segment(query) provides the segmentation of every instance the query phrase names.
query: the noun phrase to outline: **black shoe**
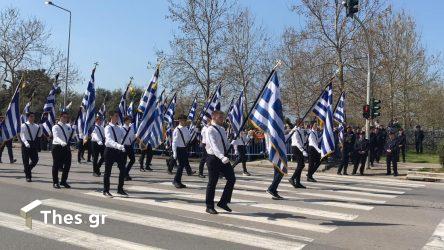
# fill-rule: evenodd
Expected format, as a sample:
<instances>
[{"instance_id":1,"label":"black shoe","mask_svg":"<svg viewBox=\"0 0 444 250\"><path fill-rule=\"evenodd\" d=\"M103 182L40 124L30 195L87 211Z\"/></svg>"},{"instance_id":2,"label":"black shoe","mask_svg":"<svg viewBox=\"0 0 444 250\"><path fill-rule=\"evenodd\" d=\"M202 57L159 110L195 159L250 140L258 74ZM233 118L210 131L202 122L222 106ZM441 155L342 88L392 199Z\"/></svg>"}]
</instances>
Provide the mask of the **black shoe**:
<instances>
[{"instance_id":1,"label":"black shoe","mask_svg":"<svg viewBox=\"0 0 444 250\"><path fill-rule=\"evenodd\" d=\"M16 162L18 160L14 159L11 161L10 160L10 164L12 164Z\"/></svg>"},{"instance_id":2,"label":"black shoe","mask_svg":"<svg viewBox=\"0 0 444 250\"><path fill-rule=\"evenodd\" d=\"M343 175L348 175L347 172L344 172Z\"/></svg>"},{"instance_id":3,"label":"black shoe","mask_svg":"<svg viewBox=\"0 0 444 250\"><path fill-rule=\"evenodd\" d=\"M26 182L32 182L31 178L26 178Z\"/></svg>"},{"instance_id":4,"label":"black shoe","mask_svg":"<svg viewBox=\"0 0 444 250\"><path fill-rule=\"evenodd\" d=\"M352 175L356 175L356 172L352 172Z\"/></svg>"},{"instance_id":5,"label":"black shoe","mask_svg":"<svg viewBox=\"0 0 444 250\"><path fill-rule=\"evenodd\" d=\"M64 182L61 182L60 185L66 188L71 188L71 187L68 183Z\"/></svg>"},{"instance_id":6,"label":"black shoe","mask_svg":"<svg viewBox=\"0 0 444 250\"><path fill-rule=\"evenodd\" d=\"M223 204L217 203L217 206L223 209L228 212L232 212L232 210L226 205L228 204Z\"/></svg>"},{"instance_id":7,"label":"black shoe","mask_svg":"<svg viewBox=\"0 0 444 250\"><path fill-rule=\"evenodd\" d=\"M197 172L195 171L191 171L191 173L187 173L188 176L191 176L195 174Z\"/></svg>"},{"instance_id":8,"label":"black shoe","mask_svg":"<svg viewBox=\"0 0 444 250\"><path fill-rule=\"evenodd\" d=\"M173 185L177 188L179 189L186 188L186 185L182 184L183 183L173 182Z\"/></svg>"},{"instance_id":9,"label":"black shoe","mask_svg":"<svg viewBox=\"0 0 444 250\"><path fill-rule=\"evenodd\" d=\"M294 180L295 179L290 178L289 180L288 178L289 183L295 188L297 188L297 186Z\"/></svg>"},{"instance_id":10,"label":"black shoe","mask_svg":"<svg viewBox=\"0 0 444 250\"><path fill-rule=\"evenodd\" d=\"M3 163L1 159L0 162L1 163Z\"/></svg>"},{"instance_id":11,"label":"black shoe","mask_svg":"<svg viewBox=\"0 0 444 250\"><path fill-rule=\"evenodd\" d=\"M364 173L361 172L360 175L363 176L364 176Z\"/></svg>"},{"instance_id":12,"label":"black shoe","mask_svg":"<svg viewBox=\"0 0 444 250\"><path fill-rule=\"evenodd\" d=\"M93 173L93 176L96 177L100 177L102 175L99 173Z\"/></svg>"},{"instance_id":13,"label":"black shoe","mask_svg":"<svg viewBox=\"0 0 444 250\"><path fill-rule=\"evenodd\" d=\"M154 170L152 169L148 166L146 167L145 168L146 171L150 171L150 172Z\"/></svg>"},{"instance_id":14,"label":"black shoe","mask_svg":"<svg viewBox=\"0 0 444 250\"><path fill-rule=\"evenodd\" d=\"M392 174L390 173L386 173L387 176Z\"/></svg>"},{"instance_id":15,"label":"black shoe","mask_svg":"<svg viewBox=\"0 0 444 250\"><path fill-rule=\"evenodd\" d=\"M277 192L273 192L269 190L265 191L272 196L272 199L277 200L281 200L284 198L280 196Z\"/></svg>"},{"instance_id":16,"label":"black shoe","mask_svg":"<svg viewBox=\"0 0 444 250\"><path fill-rule=\"evenodd\" d=\"M88 163L93 162L91 160L87 160L87 162L90 162Z\"/></svg>"},{"instance_id":17,"label":"black shoe","mask_svg":"<svg viewBox=\"0 0 444 250\"><path fill-rule=\"evenodd\" d=\"M337 172L337 175L342 175L342 173L341 172Z\"/></svg>"},{"instance_id":18,"label":"black shoe","mask_svg":"<svg viewBox=\"0 0 444 250\"><path fill-rule=\"evenodd\" d=\"M122 190L118 190L117 193L118 194L125 196L129 196L128 195L122 188Z\"/></svg>"},{"instance_id":19,"label":"black shoe","mask_svg":"<svg viewBox=\"0 0 444 250\"><path fill-rule=\"evenodd\" d=\"M398 173L394 173L394 175L392 176L397 177L398 175Z\"/></svg>"},{"instance_id":20,"label":"black shoe","mask_svg":"<svg viewBox=\"0 0 444 250\"><path fill-rule=\"evenodd\" d=\"M173 172L171 170L167 170L167 172L169 175L173 175Z\"/></svg>"},{"instance_id":21,"label":"black shoe","mask_svg":"<svg viewBox=\"0 0 444 250\"><path fill-rule=\"evenodd\" d=\"M251 176L251 175L248 171L244 171L243 174L245 176Z\"/></svg>"},{"instance_id":22,"label":"black shoe","mask_svg":"<svg viewBox=\"0 0 444 250\"><path fill-rule=\"evenodd\" d=\"M110 191L103 191L103 195L105 196L112 197L114 196L110 193L108 192Z\"/></svg>"},{"instance_id":23,"label":"black shoe","mask_svg":"<svg viewBox=\"0 0 444 250\"><path fill-rule=\"evenodd\" d=\"M140 172L145 172L145 169L142 167L140 167L139 171L140 169Z\"/></svg>"},{"instance_id":24,"label":"black shoe","mask_svg":"<svg viewBox=\"0 0 444 250\"><path fill-rule=\"evenodd\" d=\"M86 159L82 156L81 159L84 160Z\"/></svg>"},{"instance_id":25,"label":"black shoe","mask_svg":"<svg viewBox=\"0 0 444 250\"><path fill-rule=\"evenodd\" d=\"M127 178L126 176L124 180L127 181L131 181L133 179L129 176L127 176Z\"/></svg>"},{"instance_id":26,"label":"black shoe","mask_svg":"<svg viewBox=\"0 0 444 250\"><path fill-rule=\"evenodd\" d=\"M312 177L307 177L307 181L310 182L317 182L317 180L316 180Z\"/></svg>"},{"instance_id":27,"label":"black shoe","mask_svg":"<svg viewBox=\"0 0 444 250\"><path fill-rule=\"evenodd\" d=\"M60 189L60 185L58 183L54 183L53 186L53 188L58 189Z\"/></svg>"},{"instance_id":28,"label":"black shoe","mask_svg":"<svg viewBox=\"0 0 444 250\"><path fill-rule=\"evenodd\" d=\"M304 189L307 188L300 183L296 183L296 187L298 188L302 188Z\"/></svg>"},{"instance_id":29,"label":"black shoe","mask_svg":"<svg viewBox=\"0 0 444 250\"><path fill-rule=\"evenodd\" d=\"M201 178L205 178L205 175L201 174L199 174L198 177Z\"/></svg>"},{"instance_id":30,"label":"black shoe","mask_svg":"<svg viewBox=\"0 0 444 250\"><path fill-rule=\"evenodd\" d=\"M215 214L219 214L218 213L214 208L207 208L206 211L207 213L215 215Z\"/></svg>"}]
</instances>

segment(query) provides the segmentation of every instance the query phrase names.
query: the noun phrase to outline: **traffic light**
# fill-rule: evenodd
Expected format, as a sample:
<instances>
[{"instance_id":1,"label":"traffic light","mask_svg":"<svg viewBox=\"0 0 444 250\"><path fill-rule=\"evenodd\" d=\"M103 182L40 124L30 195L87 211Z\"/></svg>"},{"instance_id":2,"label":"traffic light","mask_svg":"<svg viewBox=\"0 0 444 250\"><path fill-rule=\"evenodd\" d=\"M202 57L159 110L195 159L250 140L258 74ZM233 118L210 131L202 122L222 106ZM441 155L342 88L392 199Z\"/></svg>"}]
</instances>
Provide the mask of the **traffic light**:
<instances>
[{"instance_id":1,"label":"traffic light","mask_svg":"<svg viewBox=\"0 0 444 250\"><path fill-rule=\"evenodd\" d=\"M353 17L353 15L359 11L359 0L346 0L345 4L346 10L346 16L349 17Z\"/></svg>"},{"instance_id":2,"label":"traffic light","mask_svg":"<svg viewBox=\"0 0 444 250\"><path fill-rule=\"evenodd\" d=\"M372 119L381 115L380 111L379 111L381 108L381 100L376 99L372 98L371 101L371 117Z\"/></svg>"},{"instance_id":3,"label":"traffic light","mask_svg":"<svg viewBox=\"0 0 444 250\"><path fill-rule=\"evenodd\" d=\"M365 119L369 119L370 117L370 105L364 105L363 108L363 116Z\"/></svg>"}]
</instances>

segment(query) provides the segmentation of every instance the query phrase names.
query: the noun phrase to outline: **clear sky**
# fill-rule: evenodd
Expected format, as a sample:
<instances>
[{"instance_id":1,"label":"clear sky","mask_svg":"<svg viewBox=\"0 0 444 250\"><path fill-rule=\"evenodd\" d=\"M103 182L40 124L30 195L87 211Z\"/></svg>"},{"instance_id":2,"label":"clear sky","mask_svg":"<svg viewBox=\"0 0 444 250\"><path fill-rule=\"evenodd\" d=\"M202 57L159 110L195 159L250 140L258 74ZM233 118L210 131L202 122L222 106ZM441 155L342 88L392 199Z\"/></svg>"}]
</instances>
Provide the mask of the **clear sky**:
<instances>
[{"instance_id":1,"label":"clear sky","mask_svg":"<svg viewBox=\"0 0 444 250\"><path fill-rule=\"evenodd\" d=\"M72 11L71 62L75 64L79 69L84 81L77 84L75 89L83 92L94 62L100 62L96 74L96 80L97 86L109 89L121 88L126 84L130 76L134 76L134 81L137 86L143 86L147 84L153 72L146 68L148 61L155 62L155 49L168 50L169 42L175 29L175 24L164 17L168 14L168 6L166 1L162 0L54 0L55 3ZM422 35L424 45L433 53L444 53L444 31L443 26L444 0L390 0L396 10L403 9L416 18L419 30ZM289 9L291 5L298 0L238 0L240 5L250 7L257 20L271 36L279 39L281 33L287 26L294 26L299 27L303 25L304 20ZM46 24L52 34L50 42L55 47L66 52L68 29L68 14L58 9L44 4L44 0L0 0L0 9L12 6L18 8L24 16L39 18Z\"/></svg>"}]
</instances>

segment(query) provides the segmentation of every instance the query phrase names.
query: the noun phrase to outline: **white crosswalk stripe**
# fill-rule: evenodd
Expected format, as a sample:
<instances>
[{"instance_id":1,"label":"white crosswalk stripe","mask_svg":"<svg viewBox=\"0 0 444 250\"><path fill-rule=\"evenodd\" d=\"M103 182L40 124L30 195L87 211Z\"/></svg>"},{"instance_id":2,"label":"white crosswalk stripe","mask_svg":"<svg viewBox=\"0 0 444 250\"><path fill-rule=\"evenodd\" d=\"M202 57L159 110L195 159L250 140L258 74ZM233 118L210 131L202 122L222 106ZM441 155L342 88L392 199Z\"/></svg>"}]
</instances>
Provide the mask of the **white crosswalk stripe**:
<instances>
[{"instance_id":1,"label":"white crosswalk stripe","mask_svg":"<svg viewBox=\"0 0 444 250\"><path fill-rule=\"evenodd\" d=\"M82 213L90 214L99 212L102 214L106 214L108 219L114 220L151 227L188 234L231 242L256 247L267 249L300 249L306 245L300 242L292 241L279 240L268 237L258 236L242 232L217 228L208 226L174 220L167 219L139 214L132 213L83 204L54 199L43 200L44 205L60 209L64 209Z\"/></svg>"},{"instance_id":2,"label":"white crosswalk stripe","mask_svg":"<svg viewBox=\"0 0 444 250\"><path fill-rule=\"evenodd\" d=\"M102 236L95 233L92 233L62 226L57 226L48 224L35 220L33 222L33 229L30 229L24 225L24 219L18 216L0 212L0 227L4 227L29 234L32 234L41 237L89 249L104 249L103 242L106 242L106 249L160 249L149 246L110 237Z\"/></svg>"},{"instance_id":3,"label":"white crosswalk stripe","mask_svg":"<svg viewBox=\"0 0 444 250\"><path fill-rule=\"evenodd\" d=\"M302 207L290 206L279 204L274 204L260 203L253 201L249 200L237 199L232 199L233 204L245 205L253 207L268 209L273 210L277 210L283 212L288 212L297 214L310 215L318 217L328 218L333 219L350 221L356 219L358 215L333 212L323 210L304 208ZM183 192L178 192L173 190L153 188L141 186L130 186L126 188L131 191L148 192L154 192L158 193L169 194L174 193L174 195L181 197L187 197L203 201L205 198L205 194L194 194ZM218 200L218 198L215 199Z\"/></svg>"},{"instance_id":4,"label":"white crosswalk stripe","mask_svg":"<svg viewBox=\"0 0 444 250\"><path fill-rule=\"evenodd\" d=\"M311 231L321 233L329 233L333 231L338 227L335 226L329 226L306 223L290 219L279 218L275 218L271 220L267 217L258 216L254 214L250 214L240 213L234 211L231 213L219 213L219 216L237 220L241 220L275 226L279 226L301 230ZM201 206L182 203L178 202L168 201L164 201L164 200L160 202L152 199L148 199L141 197L124 197L114 196L114 199L123 200L126 202L131 202L148 205L182 210L191 211L194 213L198 213L205 214L205 206L203 203ZM87 195L99 197L103 197L101 193L93 192L88 192Z\"/></svg>"},{"instance_id":5,"label":"white crosswalk stripe","mask_svg":"<svg viewBox=\"0 0 444 250\"><path fill-rule=\"evenodd\" d=\"M425 250L433 250L444 249L444 218L438 225L433 233L432 237L431 237L427 243L422 249Z\"/></svg>"}]
</instances>

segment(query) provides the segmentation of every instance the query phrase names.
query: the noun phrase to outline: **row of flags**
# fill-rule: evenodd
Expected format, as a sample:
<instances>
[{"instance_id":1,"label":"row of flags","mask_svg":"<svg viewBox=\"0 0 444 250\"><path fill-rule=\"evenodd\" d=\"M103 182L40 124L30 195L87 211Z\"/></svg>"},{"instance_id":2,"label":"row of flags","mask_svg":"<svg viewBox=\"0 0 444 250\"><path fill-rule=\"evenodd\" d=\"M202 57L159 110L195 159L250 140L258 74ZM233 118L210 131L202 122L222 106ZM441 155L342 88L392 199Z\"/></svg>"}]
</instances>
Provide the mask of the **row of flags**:
<instances>
[{"instance_id":1,"label":"row of flags","mask_svg":"<svg viewBox=\"0 0 444 250\"><path fill-rule=\"evenodd\" d=\"M278 170L283 173L287 173L286 141L284 133L284 121L279 81L277 73L274 68L247 116L243 106L244 100L244 92L240 93L238 98L233 100L227 112L227 118L230 123L234 140L238 137L248 119L257 127L264 131L269 140L269 159ZM167 106L162 94L157 95L159 72L159 68L157 68L147 88L141 98L136 110L134 110L134 100L127 107L127 96L132 80L131 79L121 97L118 108L119 121L122 125L124 116L128 115L133 118L133 125L136 135L145 146L149 145L156 147L165 142L171 143L172 130L174 129L174 119L176 107L177 95L173 96ZM332 83L330 82L313 105L312 111L323 124L322 137L320 145L321 151L321 157L326 157L334 151L335 145L333 130L334 121L338 122L341 134L345 123L345 93L342 93L335 108L333 110L333 92ZM86 140L94 123L96 115L105 116L106 109L105 104L96 112L95 101L96 96L95 89L95 73L96 67L94 67L75 122L76 132ZM218 85L204 106L196 123L197 100L195 96L187 118L191 121L190 130L193 139L195 135L195 128L199 122L207 124L213 112L221 109L221 85ZM20 132L20 124L24 121L19 109L19 96L22 82L20 83L15 92L6 112L5 119L1 126L3 139L11 139ZM51 129L55 122L55 96L59 88L56 80L46 100L44 107L44 113L43 126L45 134L50 135ZM31 98L25 107L24 113L30 112ZM167 126L164 132L164 122Z\"/></svg>"}]
</instances>

